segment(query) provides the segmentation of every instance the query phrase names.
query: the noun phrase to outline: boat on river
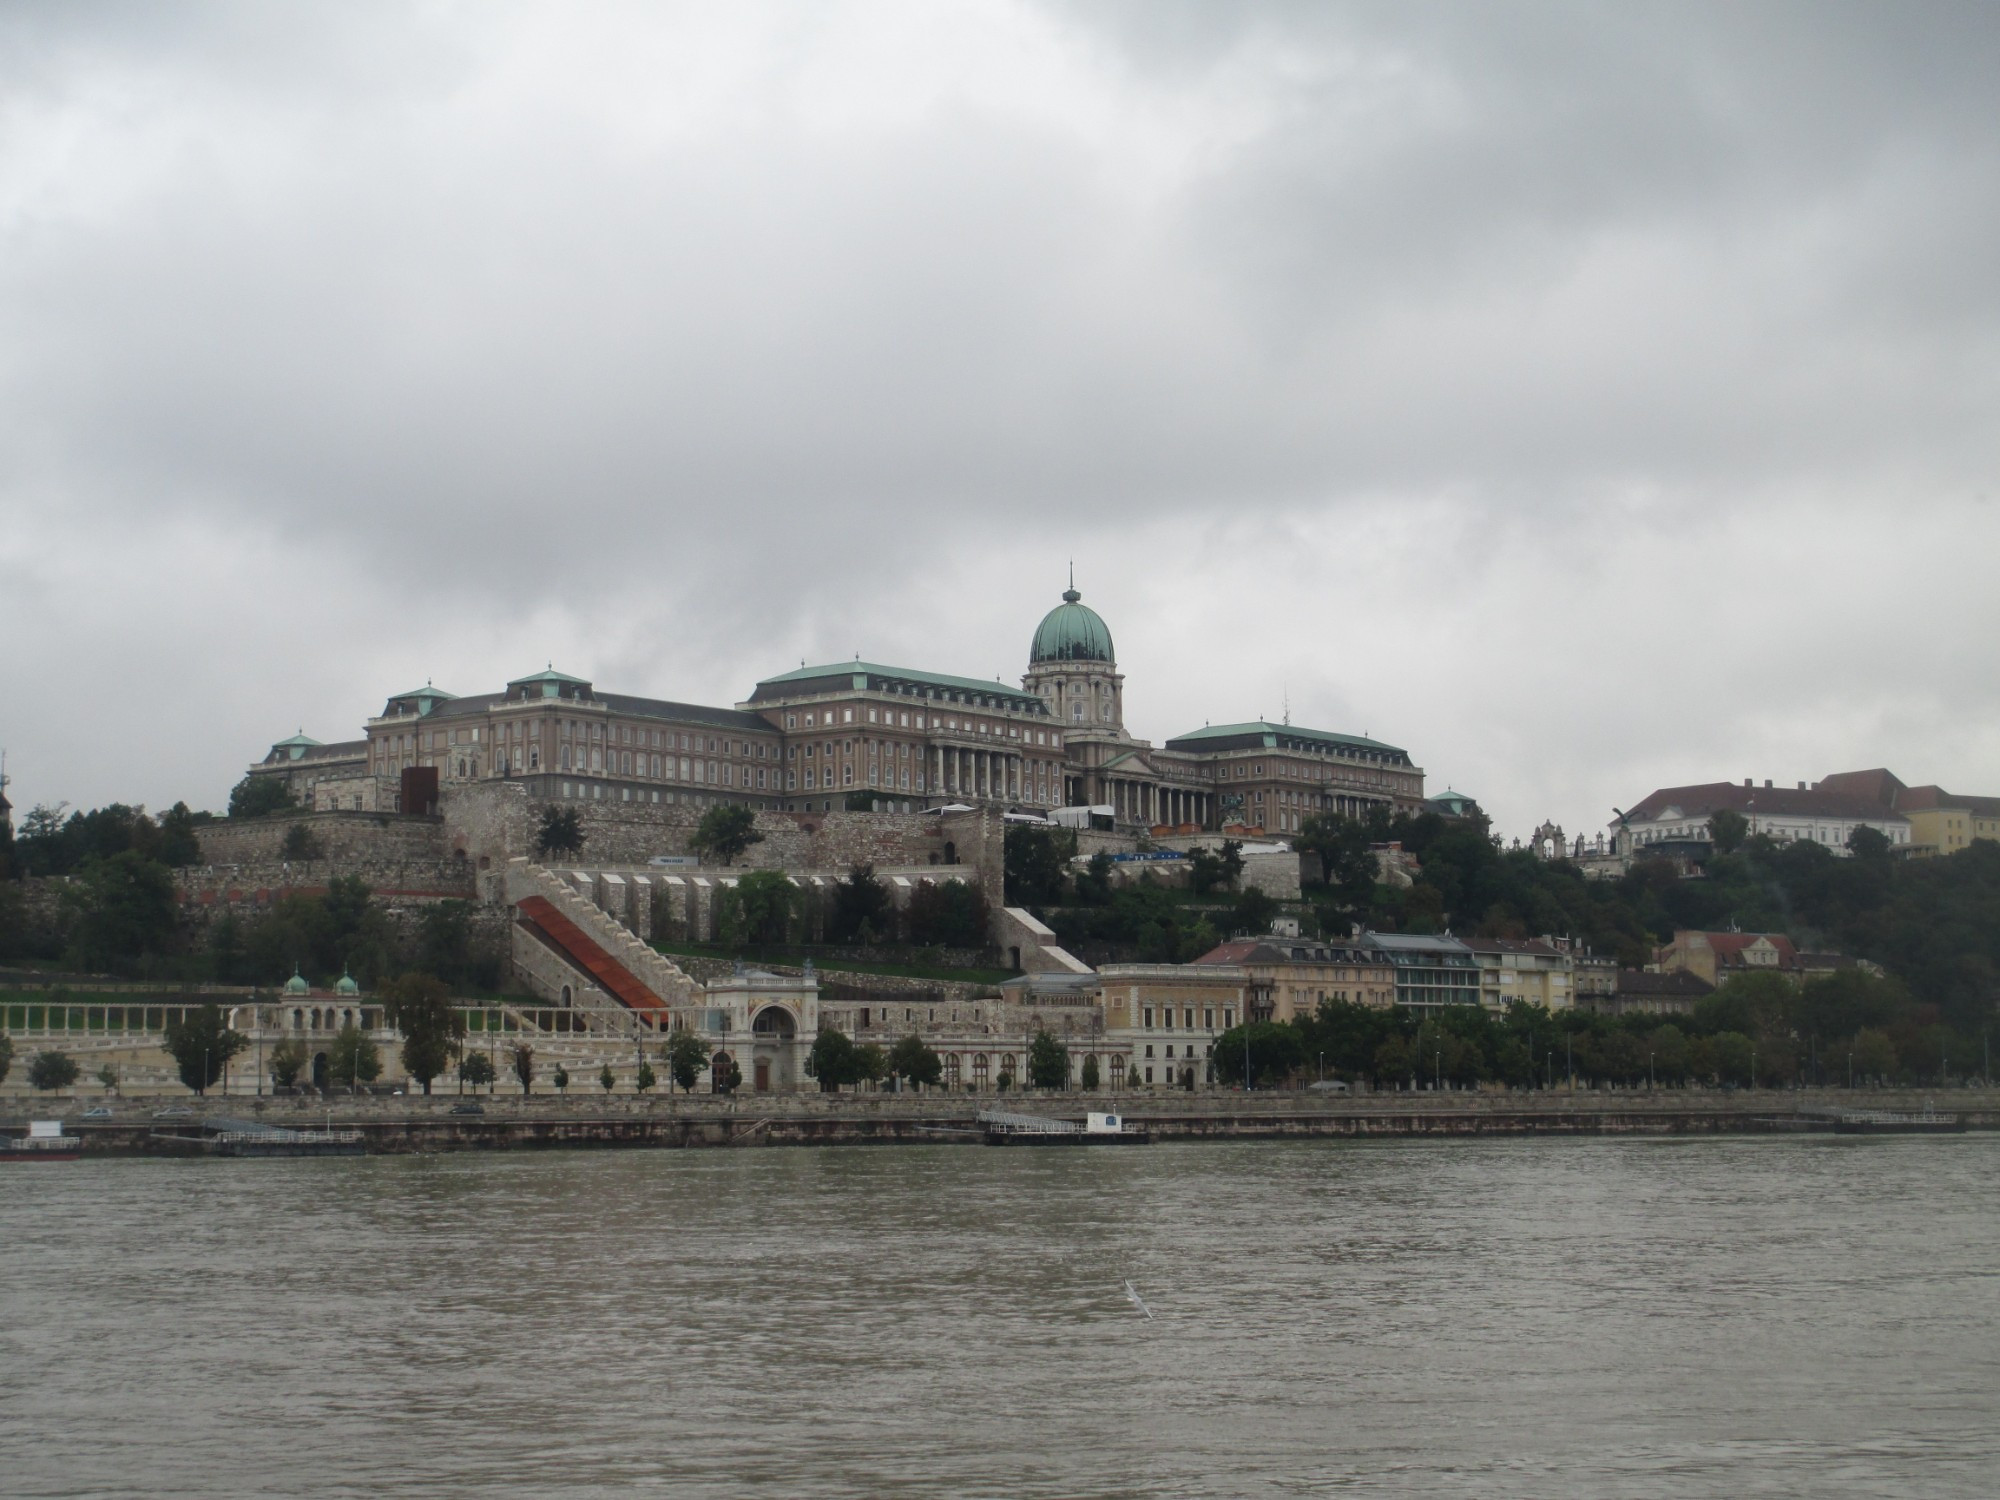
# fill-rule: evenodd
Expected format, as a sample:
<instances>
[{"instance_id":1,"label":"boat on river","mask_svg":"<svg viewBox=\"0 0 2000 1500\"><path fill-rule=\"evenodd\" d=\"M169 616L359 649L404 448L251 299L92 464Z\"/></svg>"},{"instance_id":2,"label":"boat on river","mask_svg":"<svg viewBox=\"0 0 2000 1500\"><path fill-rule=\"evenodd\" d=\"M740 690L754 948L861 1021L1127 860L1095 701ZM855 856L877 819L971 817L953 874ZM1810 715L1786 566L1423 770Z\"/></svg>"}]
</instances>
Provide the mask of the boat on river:
<instances>
[{"instance_id":1,"label":"boat on river","mask_svg":"<svg viewBox=\"0 0 2000 1500\"><path fill-rule=\"evenodd\" d=\"M1071 1146L1098 1145L1142 1145L1151 1143L1151 1132L1129 1129L1118 1114L1106 1112L1088 1112L1083 1122L1032 1114L995 1110L981 1110L978 1117L988 1145Z\"/></svg>"},{"instance_id":2,"label":"boat on river","mask_svg":"<svg viewBox=\"0 0 2000 1500\"><path fill-rule=\"evenodd\" d=\"M1894 1134L1940 1134L1963 1133L1967 1127L1963 1117L1954 1113L1939 1113L1928 1106L1920 1113L1860 1110L1844 1110L1836 1113L1833 1123L1834 1133L1865 1135Z\"/></svg>"},{"instance_id":3,"label":"boat on river","mask_svg":"<svg viewBox=\"0 0 2000 1500\"><path fill-rule=\"evenodd\" d=\"M81 1153L81 1138L64 1134L61 1121L31 1121L26 1135L0 1137L0 1161L74 1161Z\"/></svg>"}]
</instances>

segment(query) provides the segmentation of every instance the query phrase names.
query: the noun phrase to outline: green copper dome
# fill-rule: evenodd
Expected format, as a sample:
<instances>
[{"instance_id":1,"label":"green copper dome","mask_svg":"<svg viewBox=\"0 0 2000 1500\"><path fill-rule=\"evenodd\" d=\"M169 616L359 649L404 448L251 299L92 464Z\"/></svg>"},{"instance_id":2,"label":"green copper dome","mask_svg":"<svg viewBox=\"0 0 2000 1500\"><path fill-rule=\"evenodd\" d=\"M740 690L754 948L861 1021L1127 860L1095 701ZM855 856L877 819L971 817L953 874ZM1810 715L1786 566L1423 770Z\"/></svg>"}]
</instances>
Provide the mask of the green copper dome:
<instances>
[{"instance_id":1,"label":"green copper dome","mask_svg":"<svg viewBox=\"0 0 2000 1500\"><path fill-rule=\"evenodd\" d=\"M358 984L345 970L342 977L337 983L335 989L336 994L343 997L352 996L358 996L360 992Z\"/></svg>"},{"instance_id":2,"label":"green copper dome","mask_svg":"<svg viewBox=\"0 0 2000 1500\"><path fill-rule=\"evenodd\" d=\"M1064 602L1045 615L1035 634L1031 650L1030 665L1053 661L1099 661L1109 663L1115 660L1112 638L1107 626L1097 613L1080 602L1080 593L1072 586L1062 595Z\"/></svg>"},{"instance_id":3,"label":"green copper dome","mask_svg":"<svg viewBox=\"0 0 2000 1500\"><path fill-rule=\"evenodd\" d=\"M283 990L286 995L303 995L309 993L309 987L295 965L295 974L284 983Z\"/></svg>"}]
</instances>

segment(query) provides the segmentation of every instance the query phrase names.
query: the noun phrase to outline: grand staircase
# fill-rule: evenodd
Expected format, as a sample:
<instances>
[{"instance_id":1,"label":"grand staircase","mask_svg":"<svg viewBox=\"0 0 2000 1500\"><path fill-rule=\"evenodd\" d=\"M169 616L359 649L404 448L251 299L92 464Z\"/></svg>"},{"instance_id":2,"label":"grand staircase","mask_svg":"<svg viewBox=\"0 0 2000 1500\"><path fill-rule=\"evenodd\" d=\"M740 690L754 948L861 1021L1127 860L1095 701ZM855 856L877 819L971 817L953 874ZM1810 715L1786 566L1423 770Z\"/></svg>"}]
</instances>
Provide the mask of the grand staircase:
<instances>
[{"instance_id":1,"label":"grand staircase","mask_svg":"<svg viewBox=\"0 0 2000 1500\"><path fill-rule=\"evenodd\" d=\"M543 867L518 858L509 863L508 892L518 923L536 940L550 948L626 1011L663 1030L673 1009L693 1005L697 986L684 971L639 940L630 930Z\"/></svg>"}]
</instances>

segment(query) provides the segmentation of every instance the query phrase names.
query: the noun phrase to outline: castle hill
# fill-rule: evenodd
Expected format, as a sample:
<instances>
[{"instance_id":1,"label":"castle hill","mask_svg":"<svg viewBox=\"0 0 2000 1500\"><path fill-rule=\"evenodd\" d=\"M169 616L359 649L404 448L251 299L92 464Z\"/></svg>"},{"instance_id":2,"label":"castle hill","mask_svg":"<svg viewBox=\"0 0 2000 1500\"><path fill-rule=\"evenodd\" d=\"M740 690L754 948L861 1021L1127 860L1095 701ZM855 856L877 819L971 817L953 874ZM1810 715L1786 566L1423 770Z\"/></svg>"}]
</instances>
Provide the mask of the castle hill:
<instances>
[{"instance_id":1,"label":"castle hill","mask_svg":"<svg viewBox=\"0 0 2000 1500\"><path fill-rule=\"evenodd\" d=\"M1886 770L1655 789L1599 833L1502 839L1471 794L1429 786L1419 756L1377 737L1283 721L1207 722L1156 741L1133 733L1111 628L1072 584L1032 629L1019 685L857 658L764 677L733 707L640 698L548 666L481 693L426 686L392 694L353 738L284 737L246 768L221 816L175 807L5 810L3 1098L13 1117L54 1114L86 1149L187 1154L261 1122L349 1121L345 1147L994 1139L1008 1120L1110 1118L1151 1135L1809 1130L1863 1123L1991 1124L1988 967L2000 894L2000 800L1908 786Z\"/></svg>"}]
</instances>

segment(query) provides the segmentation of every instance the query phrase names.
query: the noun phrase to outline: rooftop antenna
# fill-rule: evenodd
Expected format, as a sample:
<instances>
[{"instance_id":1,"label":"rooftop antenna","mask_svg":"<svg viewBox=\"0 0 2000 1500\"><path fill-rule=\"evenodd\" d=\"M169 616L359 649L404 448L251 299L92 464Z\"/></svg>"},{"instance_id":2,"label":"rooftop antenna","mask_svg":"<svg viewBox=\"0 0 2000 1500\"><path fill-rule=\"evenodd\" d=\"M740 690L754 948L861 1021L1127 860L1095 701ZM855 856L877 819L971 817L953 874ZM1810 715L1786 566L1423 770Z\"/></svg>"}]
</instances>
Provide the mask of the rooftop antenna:
<instances>
[{"instance_id":1,"label":"rooftop antenna","mask_svg":"<svg viewBox=\"0 0 2000 1500\"><path fill-rule=\"evenodd\" d=\"M1283 689L1283 724L1289 728L1289 695L1287 682Z\"/></svg>"}]
</instances>

